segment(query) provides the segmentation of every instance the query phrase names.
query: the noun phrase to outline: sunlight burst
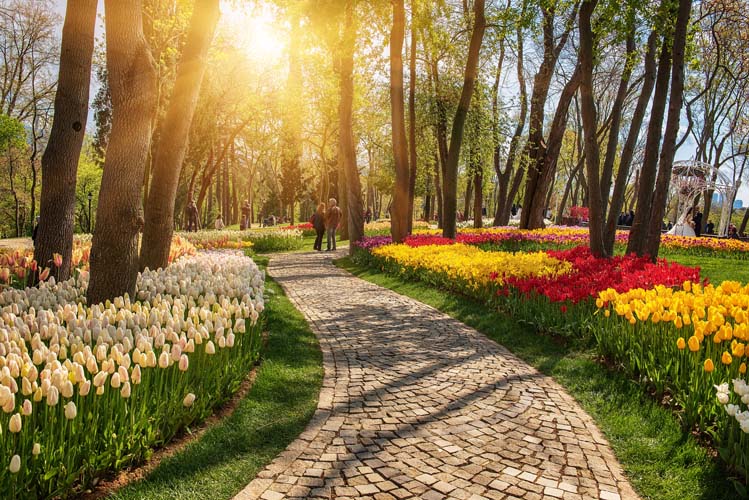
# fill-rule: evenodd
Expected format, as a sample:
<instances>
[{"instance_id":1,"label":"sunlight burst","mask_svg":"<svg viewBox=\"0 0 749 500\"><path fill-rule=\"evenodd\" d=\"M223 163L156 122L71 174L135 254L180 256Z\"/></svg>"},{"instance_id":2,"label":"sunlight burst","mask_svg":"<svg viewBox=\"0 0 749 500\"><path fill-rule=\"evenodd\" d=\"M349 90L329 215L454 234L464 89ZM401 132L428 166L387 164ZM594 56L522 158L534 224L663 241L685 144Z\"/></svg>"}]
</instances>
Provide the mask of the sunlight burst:
<instances>
[{"instance_id":1,"label":"sunlight burst","mask_svg":"<svg viewBox=\"0 0 749 500\"><path fill-rule=\"evenodd\" d=\"M279 28L280 22L275 16L271 9L267 6L256 5L252 6L242 5L231 2L222 2L221 10L222 14L221 23L223 27L234 39L238 47L244 50L250 59L261 62L272 63L281 59L287 44L286 35Z\"/></svg>"}]
</instances>

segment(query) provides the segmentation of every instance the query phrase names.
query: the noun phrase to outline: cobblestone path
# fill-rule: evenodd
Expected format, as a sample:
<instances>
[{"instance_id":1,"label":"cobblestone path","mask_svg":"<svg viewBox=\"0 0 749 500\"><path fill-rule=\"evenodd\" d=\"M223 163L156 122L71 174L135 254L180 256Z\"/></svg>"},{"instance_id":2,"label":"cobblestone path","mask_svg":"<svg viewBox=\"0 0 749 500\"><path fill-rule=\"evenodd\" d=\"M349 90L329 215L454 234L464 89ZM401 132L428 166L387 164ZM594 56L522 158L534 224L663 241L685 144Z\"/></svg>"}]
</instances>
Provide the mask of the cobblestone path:
<instances>
[{"instance_id":1,"label":"cobblestone path","mask_svg":"<svg viewBox=\"0 0 749 500\"><path fill-rule=\"evenodd\" d=\"M325 376L317 411L306 430L238 495L237 500L294 498L455 499L637 499L609 446L589 416L558 384L471 328L426 305L354 277L332 265L333 253L284 255L272 258L268 271L281 284L295 306L303 312L320 341L323 353Z\"/></svg>"}]
</instances>

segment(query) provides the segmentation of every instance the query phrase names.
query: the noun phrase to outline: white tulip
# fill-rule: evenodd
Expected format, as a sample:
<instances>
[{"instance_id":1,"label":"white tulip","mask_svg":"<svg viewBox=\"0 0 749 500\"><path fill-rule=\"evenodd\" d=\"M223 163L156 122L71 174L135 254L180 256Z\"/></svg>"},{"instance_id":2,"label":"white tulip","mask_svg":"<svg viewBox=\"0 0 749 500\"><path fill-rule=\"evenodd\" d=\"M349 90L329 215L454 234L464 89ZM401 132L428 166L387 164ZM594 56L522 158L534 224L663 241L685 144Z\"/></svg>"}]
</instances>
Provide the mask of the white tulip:
<instances>
[{"instance_id":1,"label":"white tulip","mask_svg":"<svg viewBox=\"0 0 749 500\"><path fill-rule=\"evenodd\" d=\"M73 401L69 401L64 407L64 412L66 419L71 420L75 419L77 415L77 409L75 404Z\"/></svg>"},{"instance_id":2,"label":"white tulip","mask_svg":"<svg viewBox=\"0 0 749 500\"><path fill-rule=\"evenodd\" d=\"M208 341L205 347L205 353L209 355L212 355L216 353L215 347L212 341Z\"/></svg>"},{"instance_id":3,"label":"white tulip","mask_svg":"<svg viewBox=\"0 0 749 500\"><path fill-rule=\"evenodd\" d=\"M191 393L188 393L185 397L183 401L183 406L188 408L192 406L196 398L195 394Z\"/></svg>"},{"instance_id":4,"label":"white tulip","mask_svg":"<svg viewBox=\"0 0 749 500\"><path fill-rule=\"evenodd\" d=\"M34 443L33 446L32 450L32 454L33 456L37 456L40 454L41 450L41 448L40 443Z\"/></svg>"},{"instance_id":5,"label":"white tulip","mask_svg":"<svg viewBox=\"0 0 749 500\"><path fill-rule=\"evenodd\" d=\"M15 474L19 472L21 467L21 463L20 456L16 454L12 457L8 468L11 473Z\"/></svg>"},{"instance_id":6,"label":"white tulip","mask_svg":"<svg viewBox=\"0 0 749 500\"><path fill-rule=\"evenodd\" d=\"M22 427L21 415L18 413L14 413L11 417L9 421L9 429L11 433L17 433L21 431Z\"/></svg>"},{"instance_id":7,"label":"white tulip","mask_svg":"<svg viewBox=\"0 0 749 500\"><path fill-rule=\"evenodd\" d=\"M130 397L131 393L131 387L130 382L125 382L122 387L121 392L120 390L121 397L126 399Z\"/></svg>"}]
</instances>

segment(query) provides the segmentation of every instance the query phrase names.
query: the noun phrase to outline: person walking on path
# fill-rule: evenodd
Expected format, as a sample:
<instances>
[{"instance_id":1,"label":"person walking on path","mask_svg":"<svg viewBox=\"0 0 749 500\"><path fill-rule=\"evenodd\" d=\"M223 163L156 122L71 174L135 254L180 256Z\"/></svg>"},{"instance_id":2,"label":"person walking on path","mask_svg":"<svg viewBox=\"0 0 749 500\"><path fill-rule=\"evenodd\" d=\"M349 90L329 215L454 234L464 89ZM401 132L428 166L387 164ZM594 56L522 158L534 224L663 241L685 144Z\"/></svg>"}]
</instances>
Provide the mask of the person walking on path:
<instances>
[{"instance_id":1,"label":"person walking on path","mask_svg":"<svg viewBox=\"0 0 749 500\"><path fill-rule=\"evenodd\" d=\"M322 251L322 242L325 232L326 206L324 202L321 202L318 206L316 212L312 215L311 222L316 233L316 237L313 248L317 251Z\"/></svg>"},{"instance_id":2,"label":"person walking on path","mask_svg":"<svg viewBox=\"0 0 749 500\"><path fill-rule=\"evenodd\" d=\"M199 213L195 201L191 198L188 203L186 210L187 220L187 232L195 232L200 230Z\"/></svg>"},{"instance_id":3,"label":"person walking on path","mask_svg":"<svg viewBox=\"0 0 749 500\"><path fill-rule=\"evenodd\" d=\"M327 251L336 250L336 231L341 219L342 215L341 209L337 206L337 202L334 198L330 198L328 205L328 209L325 218L325 226L327 233Z\"/></svg>"},{"instance_id":4,"label":"person walking on path","mask_svg":"<svg viewBox=\"0 0 749 500\"><path fill-rule=\"evenodd\" d=\"M220 215L219 213L215 221L214 226L216 230L220 230L224 229L225 225L223 221L221 213Z\"/></svg>"}]
</instances>

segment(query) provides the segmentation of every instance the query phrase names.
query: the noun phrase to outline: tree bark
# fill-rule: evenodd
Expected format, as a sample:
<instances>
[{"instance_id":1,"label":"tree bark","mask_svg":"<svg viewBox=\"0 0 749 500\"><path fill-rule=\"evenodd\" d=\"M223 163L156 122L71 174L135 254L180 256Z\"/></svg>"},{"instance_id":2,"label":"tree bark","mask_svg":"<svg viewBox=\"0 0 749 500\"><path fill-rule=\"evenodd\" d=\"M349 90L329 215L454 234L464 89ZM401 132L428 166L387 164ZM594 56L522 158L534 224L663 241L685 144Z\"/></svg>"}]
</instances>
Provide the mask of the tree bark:
<instances>
[{"instance_id":1,"label":"tree bark","mask_svg":"<svg viewBox=\"0 0 749 500\"><path fill-rule=\"evenodd\" d=\"M174 226L175 201L181 172L188 143L190 128L206 66L206 58L219 16L219 0L196 0L190 27L177 72L173 93L164 121L163 129L169 132L161 136L154 155L154 168L145 217L145 225L140 257L140 267L155 269L167 266Z\"/></svg>"},{"instance_id":2,"label":"tree bark","mask_svg":"<svg viewBox=\"0 0 749 500\"><path fill-rule=\"evenodd\" d=\"M631 165L639 138L640 131L655 83L657 68L656 60L657 40L657 33L653 30L648 39L647 48L644 58L644 70L642 87L633 113L627 138L621 152L619 168L614 185L604 237L604 243L606 251L609 255L613 255L618 218L624 204L627 184L629 177Z\"/></svg>"},{"instance_id":3,"label":"tree bark","mask_svg":"<svg viewBox=\"0 0 749 500\"><path fill-rule=\"evenodd\" d=\"M474 194L474 206L473 210L474 214L474 228L481 228L483 224L483 171L480 169L474 173L473 180L474 188L473 186Z\"/></svg>"},{"instance_id":4,"label":"tree bark","mask_svg":"<svg viewBox=\"0 0 749 500\"><path fill-rule=\"evenodd\" d=\"M55 98L53 123L48 143L42 157L42 188L40 204L40 220L35 244L34 257L40 267L52 267L53 254L58 253L63 256L62 265L56 273L58 279L64 280L70 277L73 241L77 168L86 128L97 5L97 0L68 0L62 38L58 84Z\"/></svg>"},{"instance_id":5,"label":"tree bark","mask_svg":"<svg viewBox=\"0 0 749 500\"><path fill-rule=\"evenodd\" d=\"M354 59L354 53L356 42L356 27L354 15L354 0L347 0L345 7L345 20L341 61L339 120L339 157L343 164L342 170L345 174L345 187L347 206L347 220L350 245L348 253L352 254L355 248L355 243L361 241L364 236L364 215L361 183L356 163L356 154L353 130L353 117L354 79L353 75Z\"/></svg>"},{"instance_id":6,"label":"tree bark","mask_svg":"<svg viewBox=\"0 0 749 500\"><path fill-rule=\"evenodd\" d=\"M584 134L584 150L586 158L585 163L589 189L589 235L591 252L594 256L601 257L607 256L603 242L603 231L604 211L602 192L603 188L599 179L600 153L597 137L597 121L595 100L593 95L594 39L591 23L592 14L597 4L597 0L584 0L579 10L579 30L580 36L579 57L582 76L580 86L581 112Z\"/></svg>"},{"instance_id":7,"label":"tree bark","mask_svg":"<svg viewBox=\"0 0 749 500\"><path fill-rule=\"evenodd\" d=\"M411 34L410 47L409 70L409 94L408 101L409 123L409 163L408 200L407 233L411 235L413 228L415 193L415 189L417 173L417 165L416 124L416 107L415 103L416 85L417 74L416 73L416 54L417 40L415 24L416 8L416 0L411 0Z\"/></svg>"},{"instance_id":8,"label":"tree bark","mask_svg":"<svg viewBox=\"0 0 749 500\"><path fill-rule=\"evenodd\" d=\"M470 41L463 86L461 95L453 122L446 168L444 173L443 184L443 236L449 238L456 238L457 187L458 167L465 123L471 101L478 72L479 55L486 26L485 11L485 0L476 0L474 4L474 24Z\"/></svg>"},{"instance_id":9,"label":"tree bark","mask_svg":"<svg viewBox=\"0 0 749 500\"><path fill-rule=\"evenodd\" d=\"M685 51L689 20L691 13L692 0L680 0L673 39L672 58L672 70L667 122L663 137L663 145L660 156L657 180L654 193L647 238L643 250L655 260L658 256L661 234L662 221L665 213L672 170L676 149L676 144L680 123L680 117L683 103Z\"/></svg>"},{"instance_id":10,"label":"tree bark","mask_svg":"<svg viewBox=\"0 0 749 500\"><path fill-rule=\"evenodd\" d=\"M90 266L90 282L87 295L89 304L94 304L123 295L134 293L138 268L138 245L139 233L143 226L141 197L144 168L151 137L151 119L155 111L156 95L155 66L142 27L142 0L105 0L107 67L113 107L112 131L105 161L97 212L97 223L93 237Z\"/></svg>"},{"instance_id":11,"label":"tree bark","mask_svg":"<svg viewBox=\"0 0 749 500\"><path fill-rule=\"evenodd\" d=\"M400 242L408 235L408 205L409 171L404 112L403 63L402 54L405 31L405 15L404 0L393 0L393 22L390 37L390 93L393 153L395 168L395 177L391 215L391 235L394 242Z\"/></svg>"},{"instance_id":12,"label":"tree bark","mask_svg":"<svg viewBox=\"0 0 749 500\"><path fill-rule=\"evenodd\" d=\"M630 231L627 252L643 256L646 252L645 244L648 232L648 219L650 215L652 204L652 193L655 182L662 128L668 94L668 86L670 78L671 54L667 36L663 36L654 93L653 101L650 112L650 119L648 128L644 159L640 171L634 222Z\"/></svg>"},{"instance_id":13,"label":"tree bark","mask_svg":"<svg viewBox=\"0 0 749 500\"><path fill-rule=\"evenodd\" d=\"M626 45L626 52L624 64L615 100L613 104L610 119L610 125L605 155L602 169L600 182L602 205L602 217L605 224L614 165L618 149L622 115L632 73L633 66L630 60L636 50L634 26L627 36Z\"/></svg>"},{"instance_id":14,"label":"tree bark","mask_svg":"<svg viewBox=\"0 0 749 500\"><path fill-rule=\"evenodd\" d=\"M538 161L542 163L540 168L531 168L535 173L535 180L533 184L533 190L529 193L527 184L521 220L525 218L525 226L521 221L521 227L535 229L544 227L543 217L546 206L546 195L555 174L557 161L562 144L566 127L569 106L581 82L581 67L579 63L561 93L550 129L547 143L538 152Z\"/></svg>"}]
</instances>

